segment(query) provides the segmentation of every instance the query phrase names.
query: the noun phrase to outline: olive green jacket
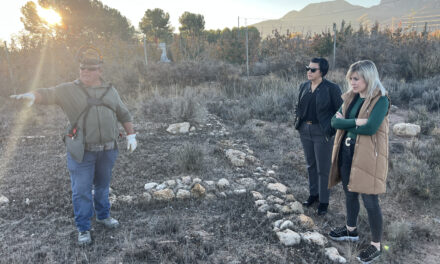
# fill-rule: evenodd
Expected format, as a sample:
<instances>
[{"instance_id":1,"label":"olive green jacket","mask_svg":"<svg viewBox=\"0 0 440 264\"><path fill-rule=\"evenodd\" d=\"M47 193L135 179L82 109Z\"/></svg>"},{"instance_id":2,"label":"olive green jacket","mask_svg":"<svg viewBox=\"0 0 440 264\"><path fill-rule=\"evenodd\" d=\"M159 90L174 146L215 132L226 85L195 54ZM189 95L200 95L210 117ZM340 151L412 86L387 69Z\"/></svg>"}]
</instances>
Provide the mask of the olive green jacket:
<instances>
[{"instance_id":1,"label":"olive green jacket","mask_svg":"<svg viewBox=\"0 0 440 264\"><path fill-rule=\"evenodd\" d=\"M103 83L103 85L98 87L84 87L90 96L96 98L100 98L105 92L110 85L109 91L102 100L106 104L114 110L112 110L104 106L91 106L85 122L86 131L85 140L85 144L100 144L118 140L119 131L117 122L124 123L133 121L127 108L122 101L116 89L110 83ZM72 126L77 120L82 112L87 106L87 97L81 89L82 83L78 80L61 84L55 87L38 89L37 91L42 97L41 104L55 104L60 106L63 110ZM83 114L77 123L79 133L84 130L83 125L83 119L85 115Z\"/></svg>"}]
</instances>

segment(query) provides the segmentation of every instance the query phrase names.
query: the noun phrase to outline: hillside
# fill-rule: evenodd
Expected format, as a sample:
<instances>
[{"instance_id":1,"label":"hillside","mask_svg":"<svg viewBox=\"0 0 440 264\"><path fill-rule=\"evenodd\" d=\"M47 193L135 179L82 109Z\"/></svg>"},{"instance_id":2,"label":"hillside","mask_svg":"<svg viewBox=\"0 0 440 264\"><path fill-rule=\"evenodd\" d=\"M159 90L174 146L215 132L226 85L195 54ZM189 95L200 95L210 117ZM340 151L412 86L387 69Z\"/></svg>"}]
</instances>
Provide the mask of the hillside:
<instances>
[{"instance_id":1,"label":"hillside","mask_svg":"<svg viewBox=\"0 0 440 264\"><path fill-rule=\"evenodd\" d=\"M266 36L276 29L284 34L286 31L293 32L312 33L325 31L332 28L333 23L339 24L344 20L356 27L360 24L371 26L376 21L385 26L397 26L401 23L403 27L413 26L420 30L424 27L426 21L431 29L436 29L440 27L440 14L440 2L433 0L423 0L419 1L403 0L382 0L380 4L369 8L351 4L344 0L335 0L326 2L310 4L299 11L292 10L278 20L268 20L252 25L259 29L263 36Z\"/></svg>"}]
</instances>

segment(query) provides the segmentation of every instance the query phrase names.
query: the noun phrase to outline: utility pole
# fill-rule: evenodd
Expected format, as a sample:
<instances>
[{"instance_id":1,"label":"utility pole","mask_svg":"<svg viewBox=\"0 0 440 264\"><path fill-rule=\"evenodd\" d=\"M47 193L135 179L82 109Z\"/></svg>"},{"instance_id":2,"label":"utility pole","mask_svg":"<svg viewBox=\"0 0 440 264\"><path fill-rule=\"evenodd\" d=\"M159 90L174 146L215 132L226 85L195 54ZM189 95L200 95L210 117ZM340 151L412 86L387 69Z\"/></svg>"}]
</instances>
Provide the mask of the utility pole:
<instances>
[{"instance_id":1,"label":"utility pole","mask_svg":"<svg viewBox=\"0 0 440 264\"><path fill-rule=\"evenodd\" d=\"M147 50L147 46L146 37L144 34L143 39L144 52L145 62L146 67L148 65Z\"/></svg>"},{"instance_id":2,"label":"utility pole","mask_svg":"<svg viewBox=\"0 0 440 264\"><path fill-rule=\"evenodd\" d=\"M238 20L237 35L237 40L239 38L240 26L240 18L238 15Z\"/></svg>"},{"instance_id":3,"label":"utility pole","mask_svg":"<svg viewBox=\"0 0 440 264\"><path fill-rule=\"evenodd\" d=\"M333 23L334 39L333 55L333 70L335 69L336 61L336 23Z\"/></svg>"},{"instance_id":4,"label":"utility pole","mask_svg":"<svg viewBox=\"0 0 440 264\"><path fill-rule=\"evenodd\" d=\"M428 22L425 22L424 29L422 34L425 40L427 39L428 35Z\"/></svg>"},{"instance_id":5,"label":"utility pole","mask_svg":"<svg viewBox=\"0 0 440 264\"><path fill-rule=\"evenodd\" d=\"M9 58L9 54L8 50L7 43L5 40L4 43L5 51L7 63L8 64L9 74L10 80L14 90L13 92L15 92L12 94L17 94L16 92L16 88L14 84L13 85L14 81L13 74Z\"/></svg>"},{"instance_id":6,"label":"utility pole","mask_svg":"<svg viewBox=\"0 0 440 264\"><path fill-rule=\"evenodd\" d=\"M247 73L247 77L249 77L249 50L248 37L248 33L247 18L245 19L246 33L246 63Z\"/></svg>"}]
</instances>

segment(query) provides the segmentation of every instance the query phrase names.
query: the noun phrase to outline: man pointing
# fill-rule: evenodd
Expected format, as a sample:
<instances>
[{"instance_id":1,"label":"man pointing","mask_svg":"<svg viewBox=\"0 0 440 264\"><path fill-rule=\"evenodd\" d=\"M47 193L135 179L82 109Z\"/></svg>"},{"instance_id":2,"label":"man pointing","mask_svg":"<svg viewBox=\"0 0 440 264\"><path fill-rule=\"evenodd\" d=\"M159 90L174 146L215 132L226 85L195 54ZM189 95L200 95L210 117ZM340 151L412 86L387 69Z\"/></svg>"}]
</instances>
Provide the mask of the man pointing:
<instances>
[{"instance_id":1,"label":"man pointing","mask_svg":"<svg viewBox=\"0 0 440 264\"><path fill-rule=\"evenodd\" d=\"M79 232L78 237L78 243L82 245L91 243L91 219L96 212L96 221L108 228L115 228L119 226L119 222L110 216L109 190L113 167L118 154L117 139L119 135L118 122L122 124L126 133L127 149L131 152L135 150L137 145L136 138L132 123L132 118L127 108L122 101L117 91L113 86L102 79L102 69L103 59L98 49L87 46L80 48L77 57L80 64L79 79L72 82L65 83L49 88L42 88L29 93L10 96L17 100L25 100L28 106L35 104L55 104L61 107L69 120L70 126L64 138L67 150L67 166L70 173L72 193L72 199L76 225Z\"/></svg>"}]
</instances>

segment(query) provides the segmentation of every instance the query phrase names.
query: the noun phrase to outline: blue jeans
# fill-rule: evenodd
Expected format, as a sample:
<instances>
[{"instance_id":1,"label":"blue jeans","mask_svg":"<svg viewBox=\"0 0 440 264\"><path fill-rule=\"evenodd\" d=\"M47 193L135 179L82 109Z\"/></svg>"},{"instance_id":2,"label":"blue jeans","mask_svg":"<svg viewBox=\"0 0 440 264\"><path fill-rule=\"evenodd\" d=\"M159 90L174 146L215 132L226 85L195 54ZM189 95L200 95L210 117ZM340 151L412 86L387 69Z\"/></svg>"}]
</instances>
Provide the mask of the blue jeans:
<instances>
[{"instance_id":1,"label":"blue jeans","mask_svg":"<svg viewBox=\"0 0 440 264\"><path fill-rule=\"evenodd\" d=\"M70 173L72 193L72 199L76 225L79 232L90 230L91 220L95 210L98 219L104 219L110 216L110 205L108 197L109 193L110 182L112 175L112 169L118 155L118 149L102 151L95 152L85 151L84 157L81 163L76 162L67 151L67 166ZM94 194L92 197L92 189L94 189Z\"/></svg>"}]
</instances>

